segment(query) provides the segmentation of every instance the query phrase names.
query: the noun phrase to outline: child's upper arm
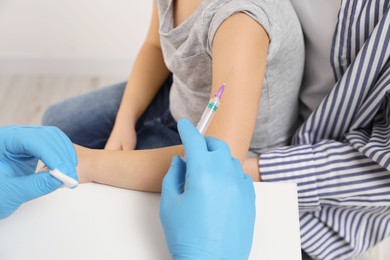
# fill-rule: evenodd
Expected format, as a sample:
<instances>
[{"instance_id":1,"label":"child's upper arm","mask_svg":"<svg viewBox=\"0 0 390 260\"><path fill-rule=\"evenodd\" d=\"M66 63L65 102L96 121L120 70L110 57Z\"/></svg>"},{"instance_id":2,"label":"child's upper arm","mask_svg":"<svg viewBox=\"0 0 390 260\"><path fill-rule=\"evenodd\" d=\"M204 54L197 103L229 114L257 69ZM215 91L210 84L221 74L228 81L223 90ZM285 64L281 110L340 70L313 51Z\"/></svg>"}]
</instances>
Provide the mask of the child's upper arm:
<instances>
[{"instance_id":1,"label":"child's upper arm","mask_svg":"<svg viewBox=\"0 0 390 260\"><path fill-rule=\"evenodd\" d=\"M237 13L228 18L219 26L212 43L212 89L211 94L214 94L222 83L226 83L225 91L222 98L220 106L206 134L225 140L229 144L233 156L243 162L247 153L255 126L265 72L269 40L268 34L260 24L244 13Z\"/></svg>"},{"instance_id":2,"label":"child's upper arm","mask_svg":"<svg viewBox=\"0 0 390 260\"><path fill-rule=\"evenodd\" d=\"M146 38L145 43L150 44L156 47L161 48L160 42L159 29L160 26L158 9L157 2L158 1L153 1L153 9L150 24L148 32Z\"/></svg>"}]
</instances>

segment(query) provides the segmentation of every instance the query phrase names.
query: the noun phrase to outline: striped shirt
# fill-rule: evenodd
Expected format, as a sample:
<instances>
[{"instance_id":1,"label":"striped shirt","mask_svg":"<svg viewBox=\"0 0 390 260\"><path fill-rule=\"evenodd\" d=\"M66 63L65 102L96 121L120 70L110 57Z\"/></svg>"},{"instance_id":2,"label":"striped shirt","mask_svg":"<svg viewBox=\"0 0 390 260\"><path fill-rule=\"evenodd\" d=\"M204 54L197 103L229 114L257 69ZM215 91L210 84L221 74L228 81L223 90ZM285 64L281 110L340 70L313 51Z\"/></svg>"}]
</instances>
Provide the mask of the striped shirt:
<instances>
[{"instance_id":1,"label":"striped shirt","mask_svg":"<svg viewBox=\"0 0 390 260\"><path fill-rule=\"evenodd\" d=\"M341 6L332 45L331 56L332 66L337 83L328 95L297 131L290 146L276 149L260 156L259 165L262 180L270 182L297 182L300 213L301 241L302 249L314 259L350 259L372 247L390 234L390 63L390 25L389 0L343 0Z\"/></svg>"}]
</instances>

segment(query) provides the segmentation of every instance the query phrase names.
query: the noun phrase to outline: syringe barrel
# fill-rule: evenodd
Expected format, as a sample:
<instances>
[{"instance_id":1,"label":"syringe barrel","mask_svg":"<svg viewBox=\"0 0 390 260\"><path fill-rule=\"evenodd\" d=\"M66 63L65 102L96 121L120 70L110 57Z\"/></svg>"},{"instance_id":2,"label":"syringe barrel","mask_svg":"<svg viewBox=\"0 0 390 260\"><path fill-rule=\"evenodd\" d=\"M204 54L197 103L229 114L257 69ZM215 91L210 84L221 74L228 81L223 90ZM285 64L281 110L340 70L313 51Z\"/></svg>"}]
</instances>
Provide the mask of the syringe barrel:
<instances>
[{"instance_id":1,"label":"syringe barrel","mask_svg":"<svg viewBox=\"0 0 390 260\"><path fill-rule=\"evenodd\" d=\"M220 102L218 97L217 97L210 99L210 100L204 112L203 113L199 122L197 125L197 128L202 135L204 135L207 130L210 123L217 109L218 109L219 103Z\"/></svg>"}]
</instances>

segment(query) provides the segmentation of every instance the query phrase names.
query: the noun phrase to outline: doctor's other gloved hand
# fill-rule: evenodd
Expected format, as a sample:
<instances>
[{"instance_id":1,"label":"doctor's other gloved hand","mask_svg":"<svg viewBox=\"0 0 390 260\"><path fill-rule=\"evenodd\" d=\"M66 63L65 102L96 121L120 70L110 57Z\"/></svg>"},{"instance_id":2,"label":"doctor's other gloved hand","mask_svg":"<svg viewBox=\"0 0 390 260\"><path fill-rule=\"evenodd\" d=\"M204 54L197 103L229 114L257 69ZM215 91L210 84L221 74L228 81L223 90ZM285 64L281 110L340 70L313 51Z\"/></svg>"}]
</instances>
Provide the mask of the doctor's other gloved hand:
<instances>
[{"instance_id":1,"label":"doctor's other gloved hand","mask_svg":"<svg viewBox=\"0 0 390 260\"><path fill-rule=\"evenodd\" d=\"M203 137L193 125L188 120L180 120L178 124L179 132L185 149L186 163L178 157L173 158L170 168L163 181L160 209L160 217L169 250L174 259L248 259L252 244L255 219L255 193L251 178L243 172L240 162L232 157L228 145L223 141L210 137Z\"/></svg>"},{"instance_id":2,"label":"doctor's other gloved hand","mask_svg":"<svg viewBox=\"0 0 390 260\"><path fill-rule=\"evenodd\" d=\"M23 203L49 193L62 186L62 182L56 179L47 172L34 173L39 159L43 161L49 169L57 169L69 176L77 180L76 168L77 162L77 156L72 143L66 135L56 127L32 127L10 126L8 127L0 127L0 219L7 217L10 215Z\"/></svg>"}]
</instances>

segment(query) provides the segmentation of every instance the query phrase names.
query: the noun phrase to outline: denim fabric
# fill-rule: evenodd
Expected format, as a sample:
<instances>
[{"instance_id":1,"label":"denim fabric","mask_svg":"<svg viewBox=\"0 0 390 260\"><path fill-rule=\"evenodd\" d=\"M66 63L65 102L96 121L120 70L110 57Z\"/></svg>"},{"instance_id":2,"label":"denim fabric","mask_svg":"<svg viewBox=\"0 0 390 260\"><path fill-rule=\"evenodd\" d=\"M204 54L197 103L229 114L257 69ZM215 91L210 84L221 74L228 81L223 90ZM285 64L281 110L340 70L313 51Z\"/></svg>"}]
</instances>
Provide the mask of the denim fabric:
<instances>
[{"instance_id":1,"label":"denim fabric","mask_svg":"<svg viewBox=\"0 0 390 260\"><path fill-rule=\"evenodd\" d=\"M69 99L57 104L50 106L45 113L42 122L43 125L49 125L58 127L75 143L89 148L100 149L104 148L114 125L115 120L124 91L127 82L122 83L101 89ZM180 138L176 127L176 123L169 110L169 93L172 82L171 76L169 77L157 94L145 112L139 119L136 125L137 137L137 142L136 149L149 149L169 146L181 144Z\"/></svg>"}]
</instances>

